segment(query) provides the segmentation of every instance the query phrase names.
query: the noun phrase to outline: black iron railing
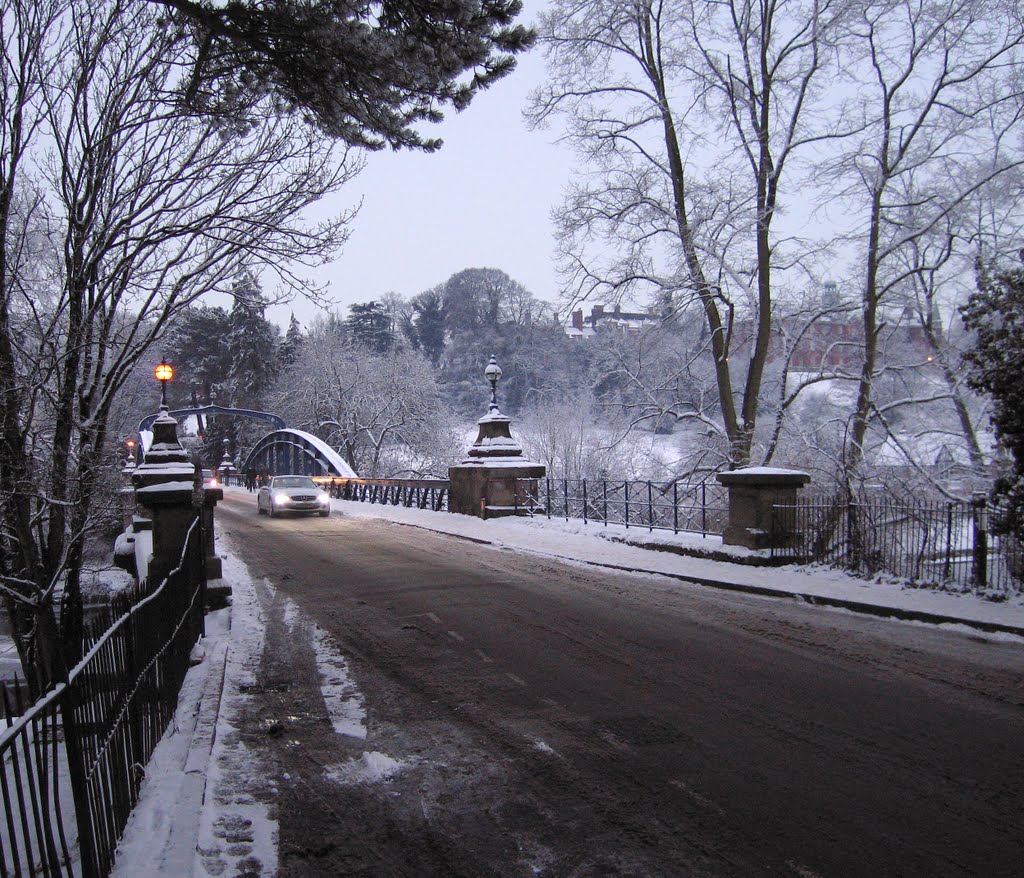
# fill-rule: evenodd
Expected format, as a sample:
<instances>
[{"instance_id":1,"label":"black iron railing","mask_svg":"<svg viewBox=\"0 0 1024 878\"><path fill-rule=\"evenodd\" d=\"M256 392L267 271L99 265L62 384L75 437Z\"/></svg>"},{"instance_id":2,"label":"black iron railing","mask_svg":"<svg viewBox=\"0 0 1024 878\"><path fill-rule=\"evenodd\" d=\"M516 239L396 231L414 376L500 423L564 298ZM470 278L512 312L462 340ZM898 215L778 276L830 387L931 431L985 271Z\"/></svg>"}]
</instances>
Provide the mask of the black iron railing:
<instances>
[{"instance_id":1,"label":"black iron railing","mask_svg":"<svg viewBox=\"0 0 1024 878\"><path fill-rule=\"evenodd\" d=\"M720 534L727 523L728 503L724 489L715 482L672 482L553 479L517 480L516 504L524 513L607 524L618 524L631 527L691 532L703 535Z\"/></svg>"},{"instance_id":2,"label":"black iron railing","mask_svg":"<svg viewBox=\"0 0 1024 878\"><path fill-rule=\"evenodd\" d=\"M437 479L327 479L322 477L315 479L326 488L332 497L354 501L441 511L448 510L449 481Z\"/></svg>"},{"instance_id":3,"label":"black iron railing","mask_svg":"<svg viewBox=\"0 0 1024 878\"><path fill-rule=\"evenodd\" d=\"M202 564L202 539L198 519L190 529L179 565L157 586L117 600L87 626L83 658L61 683L30 706L18 695L3 697L6 726L0 733L0 789L7 817L0 828L0 875L101 876L109 873L119 838L137 799L145 767L173 715L194 644L202 637L205 583L194 575Z\"/></svg>"},{"instance_id":4,"label":"black iron railing","mask_svg":"<svg viewBox=\"0 0 1024 878\"><path fill-rule=\"evenodd\" d=\"M919 583L1006 592L1023 590L1024 552L1015 538L989 534L989 511L983 502L935 502L821 497L773 507L774 557L789 557L802 562L825 563L869 575L882 573Z\"/></svg>"}]
</instances>

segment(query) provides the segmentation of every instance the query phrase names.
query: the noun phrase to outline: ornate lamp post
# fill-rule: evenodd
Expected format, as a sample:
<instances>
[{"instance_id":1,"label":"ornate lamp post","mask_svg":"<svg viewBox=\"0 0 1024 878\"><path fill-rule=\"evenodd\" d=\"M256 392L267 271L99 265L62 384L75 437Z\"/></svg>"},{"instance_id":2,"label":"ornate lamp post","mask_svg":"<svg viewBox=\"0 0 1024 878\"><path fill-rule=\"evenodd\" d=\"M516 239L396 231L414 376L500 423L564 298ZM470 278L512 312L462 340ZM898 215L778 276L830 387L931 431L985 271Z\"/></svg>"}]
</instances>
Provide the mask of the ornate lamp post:
<instances>
[{"instance_id":1,"label":"ornate lamp post","mask_svg":"<svg viewBox=\"0 0 1024 878\"><path fill-rule=\"evenodd\" d=\"M174 371L172 366L166 362L165 358L162 358L160 363L154 368L154 375L161 385L161 408L167 409L166 390L167 383L174 378Z\"/></svg>"},{"instance_id":2,"label":"ornate lamp post","mask_svg":"<svg viewBox=\"0 0 1024 878\"><path fill-rule=\"evenodd\" d=\"M484 371L484 375L491 385L491 397L489 407L489 412L494 413L499 411L496 394L497 383L501 377L502 371L497 364L495 356L492 355Z\"/></svg>"}]
</instances>

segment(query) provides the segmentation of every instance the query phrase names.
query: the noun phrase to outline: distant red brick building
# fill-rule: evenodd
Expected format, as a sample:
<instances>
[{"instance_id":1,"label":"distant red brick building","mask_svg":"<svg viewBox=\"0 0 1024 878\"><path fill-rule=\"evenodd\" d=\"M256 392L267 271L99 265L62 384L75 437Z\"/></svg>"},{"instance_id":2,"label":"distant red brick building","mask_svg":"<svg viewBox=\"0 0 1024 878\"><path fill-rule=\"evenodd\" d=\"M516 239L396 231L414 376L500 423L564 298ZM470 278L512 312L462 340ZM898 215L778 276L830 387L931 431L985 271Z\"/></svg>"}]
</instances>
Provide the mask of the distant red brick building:
<instances>
[{"instance_id":1,"label":"distant red brick building","mask_svg":"<svg viewBox=\"0 0 1024 878\"><path fill-rule=\"evenodd\" d=\"M571 324L565 328L566 335L575 340L584 340L595 335L599 327L610 327L628 335L638 335L645 326L657 324L660 320L658 316L649 312L627 312L622 310L620 305L616 304L609 312L604 305L593 305L589 315L585 315L582 307L571 314Z\"/></svg>"},{"instance_id":2,"label":"distant red brick building","mask_svg":"<svg viewBox=\"0 0 1024 878\"><path fill-rule=\"evenodd\" d=\"M857 370L863 364L864 328L859 311L844 310L835 282L824 283L818 307L829 314L809 324L805 318L778 318L773 325L773 338L768 360L775 363L790 349L789 368L795 372L815 372L834 369ZM639 335L644 328L658 324L662 318L650 311L626 312L617 304L610 311L604 305L593 305L589 315L581 308L572 313L571 322L564 330L573 340L585 340L594 336L600 327L613 328L626 335ZM884 323L879 338L879 351L882 361L926 361L930 353L924 330L912 312L907 311ZM733 325L732 350L734 355L750 349L755 330L752 320L739 320Z\"/></svg>"}]
</instances>

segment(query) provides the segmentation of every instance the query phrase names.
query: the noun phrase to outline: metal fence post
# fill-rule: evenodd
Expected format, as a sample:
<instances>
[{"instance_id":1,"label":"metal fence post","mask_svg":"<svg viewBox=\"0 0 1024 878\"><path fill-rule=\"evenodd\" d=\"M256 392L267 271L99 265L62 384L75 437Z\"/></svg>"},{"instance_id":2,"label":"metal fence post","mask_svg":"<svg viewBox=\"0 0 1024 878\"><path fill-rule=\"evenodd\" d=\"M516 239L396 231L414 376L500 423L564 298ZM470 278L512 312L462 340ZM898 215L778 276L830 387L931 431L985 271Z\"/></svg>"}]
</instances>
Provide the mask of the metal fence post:
<instances>
[{"instance_id":1,"label":"metal fence post","mask_svg":"<svg viewBox=\"0 0 1024 878\"><path fill-rule=\"evenodd\" d=\"M607 480L602 480L603 496L603 518L604 526L607 526L608 522L608 511L607 488Z\"/></svg>"},{"instance_id":2,"label":"metal fence post","mask_svg":"<svg viewBox=\"0 0 1024 878\"><path fill-rule=\"evenodd\" d=\"M97 878L101 873L97 866L97 856L92 824L85 763L82 753L82 743L75 714L79 693L77 689L60 702L61 719L72 789L80 855L80 861L83 878Z\"/></svg>"},{"instance_id":3,"label":"metal fence post","mask_svg":"<svg viewBox=\"0 0 1024 878\"><path fill-rule=\"evenodd\" d=\"M582 479L583 510L583 519L585 524L588 523L588 514L587 483L586 479Z\"/></svg>"},{"instance_id":4,"label":"metal fence post","mask_svg":"<svg viewBox=\"0 0 1024 878\"><path fill-rule=\"evenodd\" d=\"M987 587L988 571L988 519L987 496L982 492L975 492L972 498L974 535L973 560L974 584L976 589L983 589Z\"/></svg>"},{"instance_id":5,"label":"metal fence post","mask_svg":"<svg viewBox=\"0 0 1024 878\"><path fill-rule=\"evenodd\" d=\"M678 532L678 483L673 481L673 530L676 535Z\"/></svg>"},{"instance_id":6,"label":"metal fence post","mask_svg":"<svg viewBox=\"0 0 1024 878\"><path fill-rule=\"evenodd\" d=\"M953 514L953 503L947 503L946 536L946 540L945 557L943 569L943 576L944 580L949 580L951 572L952 540Z\"/></svg>"},{"instance_id":7,"label":"metal fence post","mask_svg":"<svg viewBox=\"0 0 1024 878\"><path fill-rule=\"evenodd\" d=\"M629 483L627 480L624 484L624 509L625 527L629 529Z\"/></svg>"}]
</instances>

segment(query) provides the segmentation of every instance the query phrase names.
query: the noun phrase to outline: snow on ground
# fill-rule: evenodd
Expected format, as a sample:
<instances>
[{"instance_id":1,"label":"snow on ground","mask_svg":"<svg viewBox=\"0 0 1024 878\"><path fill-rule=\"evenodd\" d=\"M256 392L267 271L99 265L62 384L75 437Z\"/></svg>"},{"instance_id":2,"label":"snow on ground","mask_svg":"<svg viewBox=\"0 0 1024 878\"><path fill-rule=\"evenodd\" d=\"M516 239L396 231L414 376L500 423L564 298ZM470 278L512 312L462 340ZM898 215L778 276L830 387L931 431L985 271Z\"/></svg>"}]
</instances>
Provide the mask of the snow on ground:
<instances>
[{"instance_id":1,"label":"snow on ground","mask_svg":"<svg viewBox=\"0 0 1024 878\"><path fill-rule=\"evenodd\" d=\"M232 586L232 607L207 616L207 635L197 649L202 661L188 672L174 719L150 761L137 805L126 829L112 874L117 878L245 875L270 877L277 873L277 824L265 801L276 793L275 783L241 742L236 723L255 684L264 645L265 622L261 592L273 600L277 591L265 580L254 581L228 541L218 532L218 548L223 560L223 580ZM316 626L308 624L295 602L284 598L283 622L296 633L308 625L327 711L336 733L365 740L367 733L364 698L349 674L348 666L332 638ZM373 750L350 762L325 769L337 782L350 784L383 781L402 769L404 764Z\"/></svg>"},{"instance_id":2,"label":"snow on ground","mask_svg":"<svg viewBox=\"0 0 1024 878\"><path fill-rule=\"evenodd\" d=\"M365 783L377 783L391 778L405 767L406 762L397 760L377 751L370 751L340 764L325 767L324 772L327 777L338 784L347 786Z\"/></svg>"},{"instance_id":3,"label":"snow on ground","mask_svg":"<svg viewBox=\"0 0 1024 878\"><path fill-rule=\"evenodd\" d=\"M367 739L366 712L362 695L351 678L346 661L340 654L336 642L318 626L313 633L313 647L315 652L318 671L321 679L321 689L326 707L334 729L337 734Z\"/></svg>"},{"instance_id":4,"label":"snow on ground","mask_svg":"<svg viewBox=\"0 0 1024 878\"><path fill-rule=\"evenodd\" d=\"M247 704L247 691L256 686L258 669L264 646L265 624L255 585L244 565L226 543L222 543L223 578L232 585L231 627L215 736L209 754L204 795L198 821L198 834L192 869L181 874L201 876L242 875L253 876L274 876L277 872L277 825L270 815L268 805L256 798L256 793L274 794L274 781L259 770L259 764L240 740L235 723ZM124 876L148 873L125 871Z\"/></svg>"},{"instance_id":5,"label":"snow on ground","mask_svg":"<svg viewBox=\"0 0 1024 878\"><path fill-rule=\"evenodd\" d=\"M125 830L112 873L119 878L225 875L229 874L274 875L277 870L277 825L269 816L267 806L257 801L251 792L267 782L254 776L256 766L239 740L233 721L244 706L245 688L253 686L263 647L264 627L254 585L245 567L230 550L223 558L223 576L233 586L233 607L207 616L207 634L199 648L203 660L188 672L177 712L147 767L138 803Z\"/></svg>"},{"instance_id":6,"label":"snow on ground","mask_svg":"<svg viewBox=\"0 0 1024 878\"><path fill-rule=\"evenodd\" d=\"M339 651L338 644L322 629L314 625L309 633L321 683L320 688L335 733L365 740L367 736L366 715L363 696L352 679L346 661ZM300 636L300 627L304 624L301 611L297 604L285 596L283 608L283 622L288 628L292 638ZM274 589L266 582L262 585L273 593Z\"/></svg>"}]
</instances>

